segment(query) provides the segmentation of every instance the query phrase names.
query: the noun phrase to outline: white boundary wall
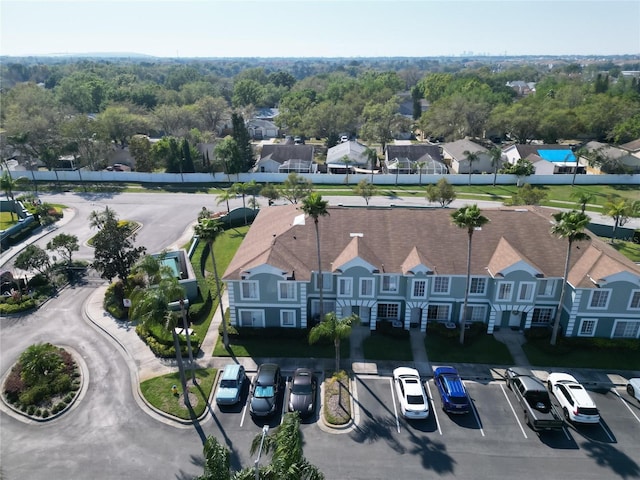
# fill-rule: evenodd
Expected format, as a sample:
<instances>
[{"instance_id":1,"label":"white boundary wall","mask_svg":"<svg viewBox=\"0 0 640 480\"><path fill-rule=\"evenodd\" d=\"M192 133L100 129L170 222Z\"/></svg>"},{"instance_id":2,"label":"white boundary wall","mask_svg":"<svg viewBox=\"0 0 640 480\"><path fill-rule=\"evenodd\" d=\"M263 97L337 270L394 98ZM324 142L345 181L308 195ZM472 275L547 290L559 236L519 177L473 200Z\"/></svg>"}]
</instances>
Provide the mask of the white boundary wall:
<instances>
[{"instance_id":1,"label":"white boundary wall","mask_svg":"<svg viewBox=\"0 0 640 480\"><path fill-rule=\"evenodd\" d=\"M172 184L189 183L229 183L255 181L259 183L281 183L287 178L287 174L275 173L243 173L236 175L196 173L180 174L100 171L95 172L85 171L60 171L56 172L50 171L11 171L13 178L26 177L31 180L48 181L103 182L164 183ZM348 174L349 185L356 185L360 180L365 179L377 185L413 185L418 186L420 179L418 174L374 174ZM640 174L630 175L582 175L575 176L575 185L598 185L602 184L623 185L640 185ZM572 185L573 174L558 174L556 175L534 175L521 179L521 184L528 183L532 185ZM454 185L467 185L469 181L469 174L425 175L421 176L421 185L435 184L441 178L446 178L448 182ZM343 174L298 174L303 177L311 180L314 184L323 184L346 185L347 176ZM493 174L471 174L471 185L493 185ZM518 176L499 174L495 183L501 185L517 185Z\"/></svg>"}]
</instances>

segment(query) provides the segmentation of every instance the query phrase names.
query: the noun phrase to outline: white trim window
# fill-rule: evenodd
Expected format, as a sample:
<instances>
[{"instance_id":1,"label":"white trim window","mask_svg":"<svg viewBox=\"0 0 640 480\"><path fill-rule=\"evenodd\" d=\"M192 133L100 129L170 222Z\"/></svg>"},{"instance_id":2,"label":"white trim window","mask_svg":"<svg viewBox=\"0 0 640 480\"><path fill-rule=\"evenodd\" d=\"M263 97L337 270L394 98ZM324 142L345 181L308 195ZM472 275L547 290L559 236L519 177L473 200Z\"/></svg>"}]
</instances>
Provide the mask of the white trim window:
<instances>
[{"instance_id":1,"label":"white trim window","mask_svg":"<svg viewBox=\"0 0 640 480\"><path fill-rule=\"evenodd\" d=\"M280 281L278 284L278 299L281 301L289 301L296 300L296 284L292 282Z\"/></svg>"},{"instance_id":2,"label":"white trim window","mask_svg":"<svg viewBox=\"0 0 640 480\"><path fill-rule=\"evenodd\" d=\"M427 321L431 321L448 322L450 319L451 305L447 304L429 304L427 308Z\"/></svg>"},{"instance_id":3,"label":"white trim window","mask_svg":"<svg viewBox=\"0 0 640 480\"><path fill-rule=\"evenodd\" d=\"M256 281L241 281L240 284L241 300L259 300L259 283Z\"/></svg>"},{"instance_id":4,"label":"white trim window","mask_svg":"<svg viewBox=\"0 0 640 480\"><path fill-rule=\"evenodd\" d=\"M542 279L538 281L539 287L538 292L538 296L543 297L552 297L554 294L556 281L551 279Z\"/></svg>"},{"instance_id":5,"label":"white trim window","mask_svg":"<svg viewBox=\"0 0 640 480\"><path fill-rule=\"evenodd\" d=\"M412 298L426 298L427 289L426 284L426 279L413 279L412 284Z\"/></svg>"},{"instance_id":6,"label":"white trim window","mask_svg":"<svg viewBox=\"0 0 640 480\"><path fill-rule=\"evenodd\" d=\"M323 299L323 315L327 315L325 314L336 311L336 304L335 300L331 299ZM319 314L320 307L319 309L320 303L319 299L311 299L311 313L313 319Z\"/></svg>"},{"instance_id":7,"label":"white trim window","mask_svg":"<svg viewBox=\"0 0 640 480\"><path fill-rule=\"evenodd\" d=\"M238 314L240 322L240 327L254 327L258 328L261 327L265 327L265 321L264 310L250 309L239 309Z\"/></svg>"},{"instance_id":8,"label":"white trim window","mask_svg":"<svg viewBox=\"0 0 640 480\"><path fill-rule=\"evenodd\" d=\"M631 293L628 308L628 310L640 310L640 290L633 290Z\"/></svg>"},{"instance_id":9,"label":"white trim window","mask_svg":"<svg viewBox=\"0 0 640 480\"><path fill-rule=\"evenodd\" d=\"M604 309L608 308L611 290L605 289L592 289L589 304L589 308L594 309Z\"/></svg>"},{"instance_id":10,"label":"white trim window","mask_svg":"<svg viewBox=\"0 0 640 480\"><path fill-rule=\"evenodd\" d=\"M432 293L437 294L449 294L450 284L450 278L445 276L438 276L434 277L432 285Z\"/></svg>"},{"instance_id":11,"label":"white trim window","mask_svg":"<svg viewBox=\"0 0 640 480\"><path fill-rule=\"evenodd\" d=\"M323 272L322 275L323 288L323 292L329 292L333 291L333 275L327 272ZM316 290L319 290L320 283L319 282L320 275L316 272L314 275L314 285Z\"/></svg>"},{"instance_id":12,"label":"white trim window","mask_svg":"<svg viewBox=\"0 0 640 480\"><path fill-rule=\"evenodd\" d=\"M381 280L381 292L386 293L397 293L399 289L399 279L398 275L382 275Z\"/></svg>"},{"instance_id":13,"label":"white trim window","mask_svg":"<svg viewBox=\"0 0 640 480\"><path fill-rule=\"evenodd\" d=\"M367 298L374 298L374 278L360 278L360 297Z\"/></svg>"},{"instance_id":14,"label":"white trim window","mask_svg":"<svg viewBox=\"0 0 640 480\"><path fill-rule=\"evenodd\" d=\"M280 310L280 327L292 328L296 327L296 310Z\"/></svg>"},{"instance_id":15,"label":"white trim window","mask_svg":"<svg viewBox=\"0 0 640 480\"><path fill-rule=\"evenodd\" d=\"M612 338L638 338L640 335L640 321L616 320L613 327L612 334Z\"/></svg>"},{"instance_id":16,"label":"white trim window","mask_svg":"<svg viewBox=\"0 0 640 480\"><path fill-rule=\"evenodd\" d=\"M597 319L582 319L578 331L578 336L583 337L593 337L595 334L598 321Z\"/></svg>"},{"instance_id":17,"label":"white trim window","mask_svg":"<svg viewBox=\"0 0 640 480\"><path fill-rule=\"evenodd\" d=\"M377 319L394 320L398 320L400 317L400 303L377 303Z\"/></svg>"},{"instance_id":18,"label":"white trim window","mask_svg":"<svg viewBox=\"0 0 640 480\"><path fill-rule=\"evenodd\" d=\"M487 315L487 305L467 305L468 312L467 321L472 322L485 322ZM461 307L460 312L460 321L463 317L463 310Z\"/></svg>"},{"instance_id":19,"label":"white trim window","mask_svg":"<svg viewBox=\"0 0 640 480\"><path fill-rule=\"evenodd\" d=\"M554 312L554 308L550 307L542 307L538 308L534 308L532 315L532 325L549 325L552 321L553 316Z\"/></svg>"},{"instance_id":20,"label":"white trim window","mask_svg":"<svg viewBox=\"0 0 640 480\"><path fill-rule=\"evenodd\" d=\"M471 277L469 287L469 295L484 295L486 291L487 281L486 277Z\"/></svg>"},{"instance_id":21,"label":"white trim window","mask_svg":"<svg viewBox=\"0 0 640 480\"><path fill-rule=\"evenodd\" d=\"M353 278L338 278L338 297L351 297L353 294Z\"/></svg>"},{"instance_id":22,"label":"white trim window","mask_svg":"<svg viewBox=\"0 0 640 480\"><path fill-rule=\"evenodd\" d=\"M513 290L513 282L502 281L498 282L496 292L496 301L510 301L512 296Z\"/></svg>"},{"instance_id":23,"label":"white trim window","mask_svg":"<svg viewBox=\"0 0 640 480\"><path fill-rule=\"evenodd\" d=\"M528 302L532 301L534 297L535 287L535 282L521 282L519 286L518 301L523 301Z\"/></svg>"}]
</instances>

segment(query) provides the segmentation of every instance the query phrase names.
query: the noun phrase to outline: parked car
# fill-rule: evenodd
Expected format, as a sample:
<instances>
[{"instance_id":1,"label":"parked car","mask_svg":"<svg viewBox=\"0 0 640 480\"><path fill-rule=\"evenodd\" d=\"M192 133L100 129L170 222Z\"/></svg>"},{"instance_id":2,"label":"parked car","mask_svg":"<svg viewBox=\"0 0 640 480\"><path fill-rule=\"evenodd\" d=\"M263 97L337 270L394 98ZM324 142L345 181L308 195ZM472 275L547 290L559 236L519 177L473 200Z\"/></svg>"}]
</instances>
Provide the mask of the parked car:
<instances>
[{"instance_id":1,"label":"parked car","mask_svg":"<svg viewBox=\"0 0 640 480\"><path fill-rule=\"evenodd\" d=\"M282 380L280 368L277 364L267 363L260 365L251 390L250 413L255 416L264 417L274 414L277 408L278 398L281 388Z\"/></svg>"},{"instance_id":2,"label":"parked car","mask_svg":"<svg viewBox=\"0 0 640 480\"><path fill-rule=\"evenodd\" d=\"M291 387L289 397L289 403L288 407L291 412L298 411L301 417L309 416L315 411L315 407L317 394L317 379L313 372L309 369L303 368L298 368L295 371L291 381Z\"/></svg>"},{"instance_id":3,"label":"parked car","mask_svg":"<svg viewBox=\"0 0 640 480\"><path fill-rule=\"evenodd\" d=\"M233 405L239 402L245 384L246 376L244 366L237 364L226 365L222 373L220 383L216 395L216 402L220 405Z\"/></svg>"},{"instance_id":4,"label":"parked car","mask_svg":"<svg viewBox=\"0 0 640 480\"><path fill-rule=\"evenodd\" d=\"M567 421L579 423L599 423L600 419L600 415L595 403L586 390L572 375L565 373L551 373L548 377L547 384L549 391L553 394L560 404L564 416Z\"/></svg>"},{"instance_id":5,"label":"parked car","mask_svg":"<svg viewBox=\"0 0 640 480\"><path fill-rule=\"evenodd\" d=\"M462 414L470 412L471 407L470 400L465 387L456 369L450 366L438 367L434 372L434 382L439 392L442 402L442 407L445 412Z\"/></svg>"},{"instance_id":6,"label":"parked car","mask_svg":"<svg viewBox=\"0 0 640 480\"><path fill-rule=\"evenodd\" d=\"M628 394L632 397L640 401L640 378L631 378L628 383L626 389Z\"/></svg>"},{"instance_id":7,"label":"parked car","mask_svg":"<svg viewBox=\"0 0 640 480\"><path fill-rule=\"evenodd\" d=\"M393 370L393 378L396 392L400 406L401 414L408 419L423 419L428 417L429 413L428 399L422 382L419 373L416 369L405 367L400 367Z\"/></svg>"},{"instance_id":8,"label":"parked car","mask_svg":"<svg viewBox=\"0 0 640 480\"><path fill-rule=\"evenodd\" d=\"M554 430L563 428L564 423L562 419L558 416L553 408L549 395L542 381L536 378L528 369L516 367L511 367L506 370L506 377L507 385L514 393L520 405L523 410L525 423L531 427L534 431L547 430Z\"/></svg>"}]
</instances>

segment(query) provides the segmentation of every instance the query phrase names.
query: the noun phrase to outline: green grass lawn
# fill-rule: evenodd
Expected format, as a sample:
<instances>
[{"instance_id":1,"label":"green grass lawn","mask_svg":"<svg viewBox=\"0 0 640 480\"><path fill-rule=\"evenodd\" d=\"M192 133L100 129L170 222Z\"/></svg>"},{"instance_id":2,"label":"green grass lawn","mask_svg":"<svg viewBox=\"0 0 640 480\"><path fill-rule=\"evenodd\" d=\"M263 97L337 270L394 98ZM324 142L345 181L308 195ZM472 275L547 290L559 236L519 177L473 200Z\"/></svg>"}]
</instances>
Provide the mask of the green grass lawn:
<instances>
[{"instance_id":1,"label":"green grass lawn","mask_svg":"<svg viewBox=\"0 0 640 480\"><path fill-rule=\"evenodd\" d=\"M513 359L506 346L506 345L494 339L492 335L483 334L473 339L465 339L465 346L461 346L457 338L446 338L436 335L427 335L425 339L425 345L429 361L459 363L473 363L503 365L513 365Z\"/></svg>"},{"instance_id":2,"label":"green grass lawn","mask_svg":"<svg viewBox=\"0 0 640 480\"><path fill-rule=\"evenodd\" d=\"M640 370L640 354L623 349L606 349L570 347L560 344L555 347L550 346L548 337L543 339L530 339L523 345L523 349L532 365L546 367L544 366L607 369Z\"/></svg>"},{"instance_id":3,"label":"green grass lawn","mask_svg":"<svg viewBox=\"0 0 640 480\"><path fill-rule=\"evenodd\" d=\"M142 382L140 386L142 394L147 402L159 410L179 418L189 420L187 419L196 418L203 414L205 410L209 405L209 399L212 392L217 371L216 369L196 369L197 385L192 385L190 379L190 370L186 370L187 382L187 387L191 394L195 395L197 401L192 403L193 412L189 411L185 406L182 400L182 396L177 396L172 393L172 386L176 385L180 394L181 392L181 386L178 372L153 378Z\"/></svg>"},{"instance_id":4,"label":"green grass lawn","mask_svg":"<svg viewBox=\"0 0 640 480\"><path fill-rule=\"evenodd\" d=\"M0 214L0 230L5 230L17 223L18 218L16 214L11 215L11 212L3 211Z\"/></svg>"},{"instance_id":5,"label":"green grass lawn","mask_svg":"<svg viewBox=\"0 0 640 480\"><path fill-rule=\"evenodd\" d=\"M628 258L637 263L640 263L640 244L635 243L626 241L617 240L614 244L610 245L615 249Z\"/></svg>"},{"instance_id":6,"label":"green grass lawn","mask_svg":"<svg viewBox=\"0 0 640 480\"><path fill-rule=\"evenodd\" d=\"M335 350L333 344L328 342L317 343L313 345L309 345L307 341L303 339L259 337L244 337L234 336L230 337L230 351L225 350L223 344L221 335L219 336L212 356L229 357L227 356L242 357L274 357L297 358L331 358L335 357ZM349 357L350 345L349 338L341 341L340 349L342 358Z\"/></svg>"},{"instance_id":7,"label":"green grass lawn","mask_svg":"<svg viewBox=\"0 0 640 480\"><path fill-rule=\"evenodd\" d=\"M413 361L413 356L411 349L407 347L409 340L408 336L402 338L385 335L377 335L373 334L365 339L363 343L363 349L364 357L369 360L396 361Z\"/></svg>"}]
</instances>

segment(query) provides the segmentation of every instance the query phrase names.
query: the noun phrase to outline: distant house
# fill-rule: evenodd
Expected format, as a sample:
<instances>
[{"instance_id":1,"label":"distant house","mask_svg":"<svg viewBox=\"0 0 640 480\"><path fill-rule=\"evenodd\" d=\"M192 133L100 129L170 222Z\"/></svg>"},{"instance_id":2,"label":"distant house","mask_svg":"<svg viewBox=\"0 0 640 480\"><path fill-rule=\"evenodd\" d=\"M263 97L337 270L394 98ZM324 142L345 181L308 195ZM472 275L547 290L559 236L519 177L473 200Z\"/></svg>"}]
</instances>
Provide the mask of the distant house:
<instances>
[{"instance_id":1,"label":"distant house","mask_svg":"<svg viewBox=\"0 0 640 480\"><path fill-rule=\"evenodd\" d=\"M346 173L348 169L351 172L361 170L370 169L370 162L366 152L367 146L361 144L356 141L348 141L338 144L328 149L326 161L327 173L334 173L339 174Z\"/></svg>"},{"instance_id":2,"label":"distant house","mask_svg":"<svg viewBox=\"0 0 640 480\"><path fill-rule=\"evenodd\" d=\"M459 140L442 144L442 151L443 157L450 165L451 171L458 174L468 174L471 167L471 173L494 173L494 168L491 163L491 158L488 149L466 138ZM466 152L478 154L478 159L470 164Z\"/></svg>"},{"instance_id":3,"label":"distant house","mask_svg":"<svg viewBox=\"0 0 640 480\"><path fill-rule=\"evenodd\" d=\"M525 96L535 92L535 82L527 82L518 80L520 81L511 81L506 83L506 86L511 88L516 92L518 96Z\"/></svg>"},{"instance_id":4,"label":"distant house","mask_svg":"<svg viewBox=\"0 0 640 480\"><path fill-rule=\"evenodd\" d=\"M640 338L640 268L595 235L572 246L568 278L563 278L567 241L550 233L553 209L537 207L511 208L482 209L489 222L475 233L468 298L470 321L484 324L488 334L500 327L522 331L536 327L547 328L552 324L559 306L562 284L566 282L566 291L561 308L562 333L569 337ZM331 206L319 224L323 237L332 240L321 243L323 313L334 312L340 317L355 314L373 331L384 325L419 329L428 334L435 323L457 324L461 321L465 296L466 276L467 234L451 222L451 210L418 208L360 208ZM319 320L320 291L314 225L294 204L261 209L223 276L228 288L231 325L245 327L307 328Z\"/></svg>"},{"instance_id":5,"label":"distant house","mask_svg":"<svg viewBox=\"0 0 640 480\"><path fill-rule=\"evenodd\" d=\"M532 162L535 168L535 174L572 174L577 170L578 174L586 173L586 168L576 157L571 149L565 145L547 144L515 144L508 147L503 150L503 155L510 164L514 164L521 159L526 159Z\"/></svg>"},{"instance_id":6,"label":"distant house","mask_svg":"<svg viewBox=\"0 0 640 480\"><path fill-rule=\"evenodd\" d=\"M279 135L279 127L269 120L266 120L254 118L246 122L246 127L248 131L251 138L259 140L264 139L273 138L277 138Z\"/></svg>"},{"instance_id":7,"label":"distant house","mask_svg":"<svg viewBox=\"0 0 640 480\"><path fill-rule=\"evenodd\" d=\"M260 157L253 170L254 172L275 173L315 173L318 165L314 163L314 145L300 145L290 144L286 145L278 144L266 144L262 146Z\"/></svg>"},{"instance_id":8,"label":"distant house","mask_svg":"<svg viewBox=\"0 0 640 480\"><path fill-rule=\"evenodd\" d=\"M387 145L385 154L384 169L386 173L411 173L434 174L444 174L448 173L448 169L443 160L442 154L439 146L435 145L417 144L409 145Z\"/></svg>"}]
</instances>

